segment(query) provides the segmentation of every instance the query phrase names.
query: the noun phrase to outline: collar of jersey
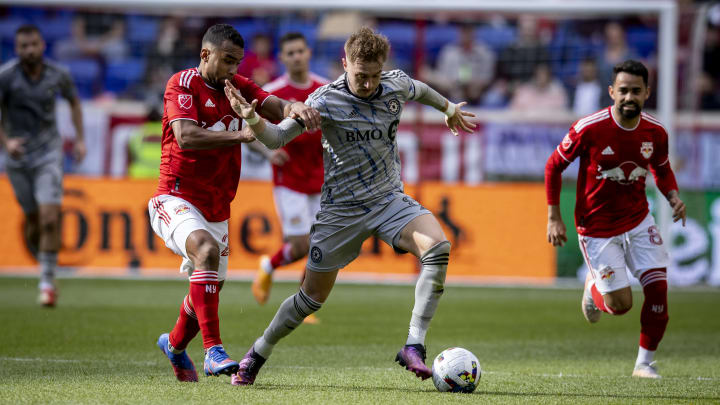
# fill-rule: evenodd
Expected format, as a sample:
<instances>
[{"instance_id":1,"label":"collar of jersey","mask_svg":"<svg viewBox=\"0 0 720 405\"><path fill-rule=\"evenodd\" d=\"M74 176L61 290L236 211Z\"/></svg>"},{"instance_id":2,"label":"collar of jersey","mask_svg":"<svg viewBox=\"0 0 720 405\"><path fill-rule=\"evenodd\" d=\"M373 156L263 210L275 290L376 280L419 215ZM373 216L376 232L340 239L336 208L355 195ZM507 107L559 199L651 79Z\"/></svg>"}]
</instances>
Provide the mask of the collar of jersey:
<instances>
[{"instance_id":1,"label":"collar of jersey","mask_svg":"<svg viewBox=\"0 0 720 405\"><path fill-rule=\"evenodd\" d=\"M347 73L345 73L343 77L343 84L345 91L351 95L352 96L360 100L365 101L367 102L379 97L382 93L383 92L383 88L382 83L380 83L375 93L373 93L370 97L366 98L363 98L356 95L349 89L349 86L347 80Z\"/></svg>"}]
</instances>

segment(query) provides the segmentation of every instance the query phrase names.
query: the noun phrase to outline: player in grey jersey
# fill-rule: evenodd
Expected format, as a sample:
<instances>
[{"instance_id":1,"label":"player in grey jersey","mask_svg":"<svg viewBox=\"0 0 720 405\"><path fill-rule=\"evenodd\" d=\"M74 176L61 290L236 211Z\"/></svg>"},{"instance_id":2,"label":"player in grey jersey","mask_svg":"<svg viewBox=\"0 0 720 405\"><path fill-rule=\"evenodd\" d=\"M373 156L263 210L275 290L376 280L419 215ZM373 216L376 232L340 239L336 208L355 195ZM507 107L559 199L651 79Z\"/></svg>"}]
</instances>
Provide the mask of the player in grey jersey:
<instances>
[{"instance_id":1,"label":"player in grey jersey","mask_svg":"<svg viewBox=\"0 0 720 405\"><path fill-rule=\"evenodd\" d=\"M424 83L412 79L400 70L381 72L389 50L387 39L368 28L362 28L345 42L346 57L342 60L346 73L336 81L317 90L306 100L307 104L320 112L322 119L325 177L321 207L311 231L306 277L298 293L285 300L262 336L258 338L240 363L240 369L231 381L236 385L252 385L259 370L269 356L275 344L302 323L303 319L319 309L330 293L339 270L357 257L363 242L374 234L399 251L412 253L421 260L422 269L416 285L415 300L406 344L396 356L396 361L422 379L430 377L432 372L425 364L425 336L443 290L450 249L450 245L435 217L427 210L404 193L400 175L400 161L395 137L403 104L412 99L445 112L447 125L455 135L460 129L471 133L475 125L466 119L475 115L460 109L465 103L453 104ZM226 94L236 112L243 117L258 140L271 148L278 148L305 131L301 120L286 119L277 125L264 122L254 112L257 101L248 102L226 81Z\"/></svg>"},{"instance_id":2,"label":"player in grey jersey","mask_svg":"<svg viewBox=\"0 0 720 405\"><path fill-rule=\"evenodd\" d=\"M55 119L55 100L60 95L70 102L72 118L76 133L73 156L79 161L83 159L86 152L83 135L81 105L74 85L68 72L43 58L45 44L37 27L30 25L18 27L15 38L15 50L18 58L10 61L0 67L0 106L2 110L2 124L0 128L0 143L8 153L6 169L17 199L25 215L25 236L31 251L36 256L41 268L39 303L45 306L55 306L56 294L54 276L60 242L60 207L62 195L62 140L57 129Z\"/></svg>"}]
</instances>

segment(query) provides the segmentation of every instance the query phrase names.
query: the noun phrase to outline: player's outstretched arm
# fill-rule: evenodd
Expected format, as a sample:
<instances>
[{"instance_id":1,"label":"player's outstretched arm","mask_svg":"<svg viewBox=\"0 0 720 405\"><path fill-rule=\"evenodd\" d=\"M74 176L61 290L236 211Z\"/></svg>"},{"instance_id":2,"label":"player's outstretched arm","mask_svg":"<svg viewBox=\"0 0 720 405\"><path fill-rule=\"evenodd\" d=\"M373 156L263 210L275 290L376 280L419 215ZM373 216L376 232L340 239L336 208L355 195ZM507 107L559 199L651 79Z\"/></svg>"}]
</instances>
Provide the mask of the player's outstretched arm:
<instances>
[{"instance_id":1,"label":"player's outstretched arm","mask_svg":"<svg viewBox=\"0 0 720 405\"><path fill-rule=\"evenodd\" d=\"M204 150L236 145L242 143L252 142L255 138L250 134L240 131L211 131L200 127L194 121L184 120L177 120L172 122L172 129L178 144L181 149L197 150Z\"/></svg>"},{"instance_id":2,"label":"player's outstretched arm","mask_svg":"<svg viewBox=\"0 0 720 405\"><path fill-rule=\"evenodd\" d=\"M265 121L256 113L256 109L258 101L247 102L238 90L233 86L231 82L226 80L225 93L230 102L233 109L240 117L244 119L257 139L270 149L277 149L283 146L305 131L304 122L299 118L287 118L276 125Z\"/></svg>"},{"instance_id":3,"label":"player's outstretched arm","mask_svg":"<svg viewBox=\"0 0 720 405\"><path fill-rule=\"evenodd\" d=\"M469 120L470 117L475 117L475 114L462 110L462 107L466 105L466 102L455 104L451 102L432 88L423 82L413 79L413 83L416 95L415 100L421 103L435 108L442 112L446 115L445 120L446 124L452 133L457 137L460 129L471 134L477 125Z\"/></svg>"}]
</instances>

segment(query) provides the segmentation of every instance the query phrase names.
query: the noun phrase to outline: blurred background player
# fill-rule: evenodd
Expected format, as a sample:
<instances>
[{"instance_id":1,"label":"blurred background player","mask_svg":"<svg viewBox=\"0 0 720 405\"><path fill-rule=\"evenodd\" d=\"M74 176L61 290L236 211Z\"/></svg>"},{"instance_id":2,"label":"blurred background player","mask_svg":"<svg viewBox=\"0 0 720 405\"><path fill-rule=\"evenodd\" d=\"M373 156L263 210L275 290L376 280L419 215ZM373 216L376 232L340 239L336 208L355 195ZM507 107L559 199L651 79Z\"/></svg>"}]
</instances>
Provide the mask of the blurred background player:
<instances>
[{"instance_id":1,"label":"blurred background player","mask_svg":"<svg viewBox=\"0 0 720 405\"><path fill-rule=\"evenodd\" d=\"M46 46L37 26L25 25L17 29L15 37L15 50L18 57L0 67L0 103L2 110L2 124L0 128L0 142L8 153L7 173L17 199L25 215L25 236L30 250L40 264L39 303L44 306L55 306L58 288L55 283L55 274L60 243L60 213L63 190L62 186L63 168L63 142L56 125L55 108L56 97L61 96L70 102L72 121L75 128L74 157L79 163L84 157L86 152L83 133L81 104L71 77L67 71L42 57Z\"/></svg>"},{"instance_id":2,"label":"blurred background player","mask_svg":"<svg viewBox=\"0 0 720 405\"><path fill-rule=\"evenodd\" d=\"M272 165L273 170L274 198L277 211L281 221L284 239L283 245L271 257L263 256L260 262L260 268L252 285L252 292L258 303L264 304L269 297L272 281L272 274L278 267L292 263L306 256L309 248L309 236L310 228L320 207L320 198L324 172L321 139L322 135L321 131L305 132L280 149L271 150L258 141L248 144L251 148L263 154ZM287 72L276 80L264 86L264 90L281 98L292 101L304 101L316 89L329 82L325 79L309 71L311 53L306 38L300 33L292 32L283 36L279 42L279 57ZM314 314L304 319L306 323L315 323L316 319Z\"/></svg>"},{"instance_id":3,"label":"blurred background player","mask_svg":"<svg viewBox=\"0 0 720 405\"><path fill-rule=\"evenodd\" d=\"M230 80L248 97L256 99L260 102L260 114L272 120L278 120L292 112L313 124L320 121L307 114L310 108L301 103L291 104L264 91L250 80L236 73L244 54L242 36L230 25L218 24L209 28L203 37L199 67L178 72L169 79L166 90L159 185L156 194L148 203L150 218L153 229L173 252L183 257L181 271L188 272L190 284L189 291L180 308L180 315L173 330L160 336L157 344L170 360L178 380L191 382L198 380L194 365L184 349L201 330L205 352L204 370L206 375L232 374L238 369L238 363L232 360L224 350L220 336L218 312L219 294L227 273L229 249L228 224L231 202L235 196L240 175L241 161L240 144L254 139L240 132L240 119L232 109L223 91L225 81Z\"/></svg>"},{"instance_id":4,"label":"blurred background player","mask_svg":"<svg viewBox=\"0 0 720 405\"><path fill-rule=\"evenodd\" d=\"M575 215L575 221L581 250L589 269L581 304L583 314L590 323L599 322L601 311L615 315L621 315L629 311L632 305L632 293L626 271L626 266L642 285L645 298L641 314L641 329L638 355L632 376L646 378L659 378L653 359L668 322L667 283L667 269L669 257L659 231L649 210L645 189L645 179L649 170L653 173L657 185L672 207L674 222L681 220L684 227L686 218L685 205L678 195L678 188L668 157L668 137L665 129L655 118L641 111L649 95L648 71L642 63L632 60L628 60L615 66L609 93L615 104L575 122L547 163L545 176L548 204L547 239L555 246L561 246L567 241L566 230L559 207L562 171L576 158L580 158Z\"/></svg>"},{"instance_id":5,"label":"blurred background player","mask_svg":"<svg viewBox=\"0 0 720 405\"><path fill-rule=\"evenodd\" d=\"M319 110L322 118L325 170L321 209L311 231L309 256L304 280L299 292L284 301L262 336L255 341L241 362L239 372L231 379L234 385L250 385L280 339L290 334L309 315L319 310L330 294L339 270L358 257L363 241L375 234L399 252L410 252L422 261L422 269L416 284L415 300L406 343L396 356L397 363L424 380L433 374L426 365L425 336L443 291L450 250L450 244L437 220L429 211L405 194L400 176L400 163L396 134L404 103L413 100L445 112L447 125L454 135L461 129L469 133L476 126L465 118L474 115L461 109L465 102L455 105L424 83L412 79L400 70L382 72L383 64L387 61L390 45L386 37L364 26L351 35L345 44L345 56L342 60L346 73L332 83L317 89L305 103ZM255 136L268 147L277 149L305 131L300 120L284 119L279 125L267 124L253 112L258 100L248 101L228 84L226 91L234 109L246 120Z\"/></svg>"}]
</instances>

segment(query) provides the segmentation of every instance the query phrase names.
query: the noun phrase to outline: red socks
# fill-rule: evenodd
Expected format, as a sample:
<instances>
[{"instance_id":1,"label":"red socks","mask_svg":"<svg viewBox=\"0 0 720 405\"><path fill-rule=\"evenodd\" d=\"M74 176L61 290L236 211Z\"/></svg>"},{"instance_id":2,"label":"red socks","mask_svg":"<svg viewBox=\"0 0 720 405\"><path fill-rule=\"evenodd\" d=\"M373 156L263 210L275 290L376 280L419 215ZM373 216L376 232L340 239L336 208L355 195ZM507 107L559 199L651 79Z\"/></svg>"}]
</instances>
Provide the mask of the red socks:
<instances>
[{"instance_id":1,"label":"red socks","mask_svg":"<svg viewBox=\"0 0 720 405\"><path fill-rule=\"evenodd\" d=\"M275 269L283 265L291 263L293 260L291 256L291 251L292 247L291 247L290 243L284 243L280 249L271 257L270 262L273 269Z\"/></svg>"},{"instance_id":2,"label":"red socks","mask_svg":"<svg viewBox=\"0 0 720 405\"><path fill-rule=\"evenodd\" d=\"M195 269L190 277L190 293L189 295L195 309L197 316L199 327L202 333L203 341L203 345L205 349L217 345L222 344L220 337L218 311L219 297L218 272Z\"/></svg>"},{"instance_id":3,"label":"red socks","mask_svg":"<svg viewBox=\"0 0 720 405\"><path fill-rule=\"evenodd\" d=\"M665 268L647 270L641 277L640 281L643 287L644 295L644 301L641 316L641 331L639 345L643 348L651 351L655 351L664 334L669 319L667 305L667 277Z\"/></svg>"},{"instance_id":4,"label":"red socks","mask_svg":"<svg viewBox=\"0 0 720 405\"><path fill-rule=\"evenodd\" d=\"M174 349L181 351L185 350L190 341L196 336L200 329L194 308L190 301L189 296L186 295L180 308L180 314L174 327L169 336L169 340Z\"/></svg>"}]
</instances>

